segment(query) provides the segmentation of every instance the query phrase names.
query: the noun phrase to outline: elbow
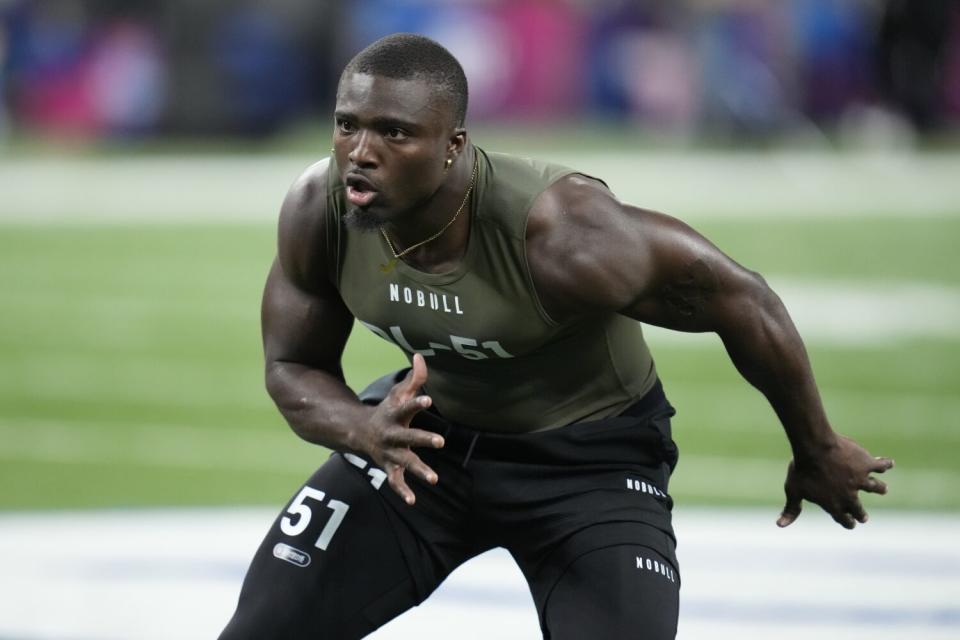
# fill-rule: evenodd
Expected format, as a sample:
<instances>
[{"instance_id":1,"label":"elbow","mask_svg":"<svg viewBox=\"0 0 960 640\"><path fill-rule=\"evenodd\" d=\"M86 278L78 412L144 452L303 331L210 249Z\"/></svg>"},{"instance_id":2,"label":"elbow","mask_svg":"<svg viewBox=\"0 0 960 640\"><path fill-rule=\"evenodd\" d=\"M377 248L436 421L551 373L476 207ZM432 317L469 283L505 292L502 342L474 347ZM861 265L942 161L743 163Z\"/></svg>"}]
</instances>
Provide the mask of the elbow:
<instances>
[{"instance_id":1,"label":"elbow","mask_svg":"<svg viewBox=\"0 0 960 640\"><path fill-rule=\"evenodd\" d=\"M749 278L751 282L747 295L748 306L751 310L750 318L745 324L742 330L751 334L753 339L760 344L777 345L784 349L793 348L786 345L795 345L799 340L799 336L788 311L780 297L768 284L760 274L750 272Z\"/></svg>"},{"instance_id":2,"label":"elbow","mask_svg":"<svg viewBox=\"0 0 960 640\"><path fill-rule=\"evenodd\" d=\"M765 278L758 272L747 269L744 269L742 274L749 287L758 290L771 290Z\"/></svg>"},{"instance_id":3,"label":"elbow","mask_svg":"<svg viewBox=\"0 0 960 640\"><path fill-rule=\"evenodd\" d=\"M759 310L772 311L783 309L783 304L781 299L769 285L765 278L760 273L753 271L745 270L743 289L747 297L750 301L752 307Z\"/></svg>"},{"instance_id":4,"label":"elbow","mask_svg":"<svg viewBox=\"0 0 960 640\"><path fill-rule=\"evenodd\" d=\"M284 391L288 384L290 373L287 367L287 363L280 361L268 361L265 366L264 373L264 382L265 388L269 396L273 399L275 403L279 403L280 398L284 396Z\"/></svg>"},{"instance_id":5,"label":"elbow","mask_svg":"<svg viewBox=\"0 0 960 640\"><path fill-rule=\"evenodd\" d=\"M725 311L717 316L718 324L715 330L725 342L747 339L754 341L764 341L774 334L787 316L783 303L760 273L744 269L738 271L735 279L726 281L731 285L727 290L726 300L722 306Z\"/></svg>"},{"instance_id":6,"label":"elbow","mask_svg":"<svg viewBox=\"0 0 960 640\"><path fill-rule=\"evenodd\" d=\"M278 361L269 363L265 366L265 388L277 408L295 433L302 438L308 439L301 427L302 416L307 415L314 407L309 398L303 392L297 382L298 373L295 369L297 365L287 362Z\"/></svg>"}]
</instances>

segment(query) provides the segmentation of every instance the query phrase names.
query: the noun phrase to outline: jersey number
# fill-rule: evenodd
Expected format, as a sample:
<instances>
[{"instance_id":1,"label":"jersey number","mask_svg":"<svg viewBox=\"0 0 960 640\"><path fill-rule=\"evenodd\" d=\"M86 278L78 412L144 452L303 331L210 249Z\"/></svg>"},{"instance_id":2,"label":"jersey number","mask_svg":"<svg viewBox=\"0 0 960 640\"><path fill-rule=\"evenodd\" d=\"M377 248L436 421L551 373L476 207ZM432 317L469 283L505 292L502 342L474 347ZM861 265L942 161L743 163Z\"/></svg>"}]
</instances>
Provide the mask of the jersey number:
<instances>
[{"instance_id":1,"label":"jersey number","mask_svg":"<svg viewBox=\"0 0 960 640\"><path fill-rule=\"evenodd\" d=\"M416 348L407 339L399 326L389 326L390 334L376 326L360 320L359 322L372 332L386 341L394 343L409 353L418 353L426 357L434 356L439 351L451 351L468 360L483 360L491 357L486 351L492 352L498 358L510 358L514 356L506 351L498 341L494 340L484 341L478 344L478 339L453 335L449 336L450 345L429 341L427 348Z\"/></svg>"},{"instance_id":2,"label":"jersey number","mask_svg":"<svg viewBox=\"0 0 960 640\"><path fill-rule=\"evenodd\" d=\"M295 516L284 515L280 522L281 531L285 534L292 537L300 535L308 526L312 518L313 513L311 508L306 504L306 500L310 498L322 503L326 497L324 492L305 485L300 491L287 509L287 513ZM337 530L341 524L349 509L349 505L340 501L330 499L325 506L334 512L322 530L314 545L317 549L326 550Z\"/></svg>"}]
</instances>

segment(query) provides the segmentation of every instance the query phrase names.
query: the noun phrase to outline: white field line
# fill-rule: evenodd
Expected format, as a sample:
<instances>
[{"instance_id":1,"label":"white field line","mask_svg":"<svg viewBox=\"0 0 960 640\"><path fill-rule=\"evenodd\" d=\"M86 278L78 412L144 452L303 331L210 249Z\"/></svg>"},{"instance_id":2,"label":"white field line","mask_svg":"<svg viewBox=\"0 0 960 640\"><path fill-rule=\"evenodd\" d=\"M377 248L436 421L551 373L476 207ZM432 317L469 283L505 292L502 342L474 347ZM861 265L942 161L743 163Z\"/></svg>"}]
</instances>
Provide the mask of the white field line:
<instances>
[{"instance_id":1,"label":"white field line","mask_svg":"<svg viewBox=\"0 0 960 640\"><path fill-rule=\"evenodd\" d=\"M956 516L885 511L866 526L846 532L825 518L803 517L788 529L778 530L766 510L677 509L674 515L681 575L680 640L776 637L791 640L811 637L851 640L942 640L956 638L960 623L960 557L956 543L960 522ZM216 637L233 610L245 568L277 510L200 508L185 510L141 510L0 514L0 637L68 640L185 639ZM499 639L522 640L539 637L533 605L525 583L506 551L494 550L460 567L429 599L371 636L377 640Z\"/></svg>"},{"instance_id":2,"label":"white field line","mask_svg":"<svg viewBox=\"0 0 960 640\"><path fill-rule=\"evenodd\" d=\"M800 279L775 275L768 278L769 283L781 298L805 341L841 345L884 345L921 338L957 340L960 336L960 288L921 282L902 281L890 282L871 280L824 280ZM704 341L718 340L713 334L684 334L653 327L645 327L653 343L663 340L676 344L703 345Z\"/></svg>"},{"instance_id":3,"label":"white field line","mask_svg":"<svg viewBox=\"0 0 960 640\"><path fill-rule=\"evenodd\" d=\"M623 201L690 219L705 215L746 218L796 216L832 219L852 215L903 217L924 216L955 217L960 214L960 154L872 153L835 153L783 151L764 153L656 152L545 154L541 159L557 161L605 179ZM0 161L0 222L148 222L274 221L285 191L304 168L324 156L284 155L186 155L177 157L86 158L8 158Z\"/></svg>"},{"instance_id":4,"label":"white field line","mask_svg":"<svg viewBox=\"0 0 960 640\"><path fill-rule=\"evenodd\" d=\"M305 479L314 469L309 446L293 447L296 455L269 455L285 443L255 430L220 430L177 425L130 425L118 439L117 429L88 423L63 423L29 420L15 421L0 422L0 459L61 463L116 464L156 467L244 471L291 472L302 471ZM680 466L672 481L672 490L719 498L767 498L777 501L786 466L786 459L682 455ZM936 507L953 500L960 484L960 472L939 469L915 469L899 467L889 473L891 484L899 494L912 496L910 501L917 506ZM318 451L314 464L318 466L324 461ZM292 443L295 435L287 434Z\"/></svg>"},{"instance_id":5,"label":"white field line","mask_svg":"<svg viewBox=\"0 0 960 640\"><path fill-rule=\"evenodd\" d=\"M920 281L903 281L802 279L772 274L768 279L774 290L779 293L805 341L843 345L884 345L921 338L960 340L960 288ZM92 320L109 316L109 326L117 326L121 320L136 321L144 315L162 313L178 317L197 312L195 302L168 296L161 302L139 291L128 296L105 295L94 292L84 299L83 307L71 312ZM12 291L6 302L35 309L61 310L64 301L53 296ZM654 342L664 340L701 347L705 341L716 340L714 334L685 334L652 327L645 327ZM235 323L259 321L256 308L244 310L227 305L215 314ZM118 337L128 336L128 332L118 331ZM110 336L98 336L98 339L111 340Z\"/></svg>"},{"instance_id":6,"label":"white field line","mask_svg":"<svg viewBox=\"0 0 960 640\"><path fill-rule=\"evenodd\" d=\"M919 282L845 281L799 280L772 276L771 284L780 294L800 330L815 334L819 340L826 338L843 344L872 343L913 337L960 338L960 289Z\"/></svg>"}]
</instances>

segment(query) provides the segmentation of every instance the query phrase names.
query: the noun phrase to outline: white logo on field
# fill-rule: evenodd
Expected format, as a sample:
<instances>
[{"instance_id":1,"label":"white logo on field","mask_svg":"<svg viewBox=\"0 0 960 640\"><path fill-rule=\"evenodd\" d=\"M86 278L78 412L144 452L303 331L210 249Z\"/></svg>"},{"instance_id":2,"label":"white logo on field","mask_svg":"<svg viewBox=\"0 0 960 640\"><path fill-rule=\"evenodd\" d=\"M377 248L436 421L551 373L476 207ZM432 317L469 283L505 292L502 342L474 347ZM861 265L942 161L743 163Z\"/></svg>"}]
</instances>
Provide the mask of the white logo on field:
<instances>
[{"instance_id":1,"label":"white logo on field","mask_svg":"<svg viewBox=\"0 0 960 640\"><path fill-rule=\"evenodd\" d=\"M659 574L671 582L676 583L676 576L674 570L667 564L656 559L645 558L638 555L636 558L636 568L639 570L650 571Z\"/></svg>"},{"instance_id":2,"label":"white logo on field","mask_svg":"<svg viewBox=\"0 0 960 640\"><path fill-rule=\"evenodd\" d=\"M310 555L285 543L277 543L273 549L273 553L274 557L283 560L300 567L307 567L311 561Z\"/></svg>"}]
</instances>

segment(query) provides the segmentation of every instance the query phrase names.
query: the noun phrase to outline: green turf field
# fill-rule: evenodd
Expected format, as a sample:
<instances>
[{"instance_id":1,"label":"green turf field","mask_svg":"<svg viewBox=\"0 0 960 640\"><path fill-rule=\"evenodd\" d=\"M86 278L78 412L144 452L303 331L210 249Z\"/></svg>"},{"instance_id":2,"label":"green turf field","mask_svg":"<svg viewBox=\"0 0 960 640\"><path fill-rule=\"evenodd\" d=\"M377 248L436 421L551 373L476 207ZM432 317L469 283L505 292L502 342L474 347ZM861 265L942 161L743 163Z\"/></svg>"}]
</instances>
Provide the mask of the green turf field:
<instances>
[{"instance_id":1,"label":"green turf field","mask_svg":"<svg viewBox=\"0 0 960 640\"><path fill-rule=\"evenodd\" d=\"M125 226L0 226L0 488L0 509L27 509L59 507L263 503L280 504L327 454L296 439L277 415L262 387L258 318L259 292L274 249L271 225L168 226L140 224ZM811 343L810 352L834 424L879 454L894 456L899 466L889 477L891 492L886 499L867 498L868 505L956 510L960 505L960 339L936 336L874 344ZM674 429L682 454L672 491L680 501L715 504L767 504L777 509L788 449L770 408L735 373L717 340L653 341L654 354L672 402L680 409ZM696 226L741 262L768 275L878 284L890 280L913 280L960 288L960 266L954 245L960 237L960 219L806 221L708 220ZM399 353L361 329L354 332L347 357L348 382L355 386L403 363Z\"/></svg>"}]
</instances>

